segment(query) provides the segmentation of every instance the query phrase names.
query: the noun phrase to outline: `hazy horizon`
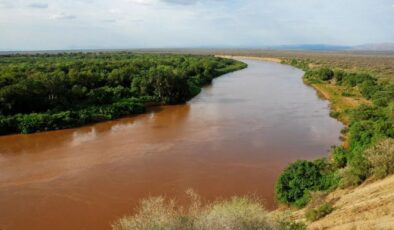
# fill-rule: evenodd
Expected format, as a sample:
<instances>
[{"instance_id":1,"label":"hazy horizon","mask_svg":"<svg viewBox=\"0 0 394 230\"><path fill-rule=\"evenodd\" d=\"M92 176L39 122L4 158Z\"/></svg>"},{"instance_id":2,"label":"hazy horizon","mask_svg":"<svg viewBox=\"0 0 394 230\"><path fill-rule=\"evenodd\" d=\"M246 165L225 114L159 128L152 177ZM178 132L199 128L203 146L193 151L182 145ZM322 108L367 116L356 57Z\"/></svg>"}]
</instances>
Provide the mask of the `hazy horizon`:
<instances>
[{"instance_id":1,"label":"hazy horizon","mask_svg":"<svg viewBox=\"0 0 394 230\"><path fill-rule=\"evenodd\" d=\"M337 0L319 2L311 0L281 0L277 1L257 0L137 0L69 0L65 1L55 0L0 0L0 51L105 49L177 48L263 48L286 45L313 44L325 44L337 46L350 46L374 43L394 43L394 1L390 0L373 1Z\"/></svg>"}]
</instances>

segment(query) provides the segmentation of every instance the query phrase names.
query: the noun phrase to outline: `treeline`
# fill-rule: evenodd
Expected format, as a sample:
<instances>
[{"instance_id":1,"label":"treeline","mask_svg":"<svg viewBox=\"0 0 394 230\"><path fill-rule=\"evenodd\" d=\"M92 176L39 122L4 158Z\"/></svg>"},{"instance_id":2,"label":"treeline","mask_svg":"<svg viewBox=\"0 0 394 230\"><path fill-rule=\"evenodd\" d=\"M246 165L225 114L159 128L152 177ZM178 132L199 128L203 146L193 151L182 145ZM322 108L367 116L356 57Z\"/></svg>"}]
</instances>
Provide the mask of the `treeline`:
<instances>
[{"instance_id":1,"label":"treeline","mask_svg":"<svg viewBox=\"0 0 394 230\"><path fill-rule=\"evenodd\" d=\"M145 104L149 103L172 104L183 103L199 93L202 85L210 83L217 76L246 67L244 63L238 61L207 56L152 54L136 54L124 52L116 53L74 53L0 56L0 134L19 133L25 133L73 127L88 123L117 118L126 115L144 112Z\"/></svg>"},{"instance_id":2,"label":"treeline","mask_svg":"<svg viewBox=\"0 0 394 230\"><path fill-rule=\"evenodd\" d=\"M360 92L362 96L370 101L371 105L361 105L355 108L348 108L338 113L344 113L349 119L349 125L341 131L347 136L348 146L337 146L332 148L331 158L313 161L298 161L288 166L279 178L276 185L276 194L279 200L285 203L301 207L307 204L313 191L325 191L333 189L339 186L344 187L357 185L369 178L382 178L394 172L394 85L386 81L380 81L367 73L350 73L335 69L325 68L310 68L307 62L293 59L287 63L305 70L304 80L310 84L330 84L336 87L343 87ZM341 95L345 97L352 97L345 92Z\"/></svg>"}]
</instances>

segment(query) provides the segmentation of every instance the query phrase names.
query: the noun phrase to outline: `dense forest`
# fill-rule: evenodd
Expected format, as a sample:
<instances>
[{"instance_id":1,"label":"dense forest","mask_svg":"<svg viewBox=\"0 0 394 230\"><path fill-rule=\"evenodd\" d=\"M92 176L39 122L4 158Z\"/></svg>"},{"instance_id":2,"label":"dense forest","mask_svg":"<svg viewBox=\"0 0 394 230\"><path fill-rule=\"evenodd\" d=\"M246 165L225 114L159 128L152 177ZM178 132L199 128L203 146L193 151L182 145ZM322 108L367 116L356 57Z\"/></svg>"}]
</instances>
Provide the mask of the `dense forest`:
<instances>
[{"instance_id":1,"label":"dense forest","mask_svg":"<svg viewBox=\"0 0 394 230\"><path fill-rule=\"evenodd\" d=\"M244 63L232 60L208 56L153 54L137 54L125 52L117 53L68 53L56 54L14 55L0 56L0 134L19 133L25 133L74 127L89 123L118 118L125 115L135 114L144 112L146 104L172 104L183 103L199 93L202 85L209 84L216 76L247 67Z\"/></svg>"},{"instance_id":2,"label":"dense forest","mask_svg":"<svg viewBox=\"0 0 394 230\"><path fill-rule=\"evenodd\" d=\"M333 146L329 159L321 159L313 161L298 161L289 165L278 179L276 186L276 196L281 202L300 207L305 206L311 199L313 192L320 191L328 191L340 187L345 187L358 185L368 179L378 179L394 173L394 85L390 81L380 80L366 72L346 72L339 68L332 68L325 66L311 67L308 61L294 59L283 62L305 70L304 79L306 83L318 89L330 89L328 98L335 107L330 115L343 121L346 125L342 132L345 137L345 143L340 146ZM328 204L323 205L320 210L311 210L317 212L331 210ZM345 103L340 105L341 101L352 101L353 107Z\"/></svg>"}]
</instances>

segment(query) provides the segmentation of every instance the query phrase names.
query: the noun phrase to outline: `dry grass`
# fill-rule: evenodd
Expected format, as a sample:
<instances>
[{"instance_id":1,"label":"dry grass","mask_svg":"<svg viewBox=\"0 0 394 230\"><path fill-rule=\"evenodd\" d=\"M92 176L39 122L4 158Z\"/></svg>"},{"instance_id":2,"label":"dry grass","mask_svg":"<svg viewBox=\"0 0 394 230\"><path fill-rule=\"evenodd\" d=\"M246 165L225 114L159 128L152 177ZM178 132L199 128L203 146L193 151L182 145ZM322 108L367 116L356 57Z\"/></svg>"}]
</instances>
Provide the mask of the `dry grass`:
<instances>
[{"instance_id":1,"label":"dry grass","mask_svg":"<svg viewBox=\"0 0 394 230\"><path fill-rule=\"evenodd\" d=\"M334 209L330 214L314 222L308 224L308 229L314 230L321 229L336 229L340 230L344 229L371 230L371 229L388 230L394 230L394 175L386 177L387 178L373 182L369 181L355 188L340 189L328 194L322 201L319 197L319 203L324 203L324 202L332 204ZM283 213L289 214L291 219L299 221L305 221L305 213L309 207L305 208L300 210L294 210L290 212L286 209L276 211L277 216Z\"/></svg>"},{"instance_id":2,"label":"dry grass","mask_svg":"<svg viewBox=\"0 0 394 230\"><path fill-rule=\"evenodd\" d=\"M177 205L174 200L167 200L162 197L153 197L142 201L140 206L135 215L123 217L115 222L111 227L115 230L214 230L218 229L229 230L264 230L279 229L279 226L273 219L269 218L268 214L261 202L257 199L249 197L234 197L228 200L218 201L205 206L201 205L200 198L195 193L188 191L191 201L191 205L187 208Z\"/></svg>"},{"instance_id":3,"label":"dry grass","mask_svg":"<svg viewBox=\"0 0 394 230\"><path fill-rule=\"evenodd\" d=\"M365 152L365 158L367 159L371 166L371 174L373 178L383 178L386 176L394 173L394 139L386 139L375 146L369 149Z\"/></svg>"},{"instance_id":4,"label":"dry grass","mask_svg":"<svg viewBox=\"0 0 394 230\"><path fill-rule=\"evenodd\" d=\"M314 223L309 226L310 229L321 229L325 228L336 229L394 229L394 176L390 176L383 180L368 184L368 183L354 189L339 190L334 192L327 197L328 201L336 201L334 206L335 210L328 216Z\"/></svg>"},{"instance_id":5,"label":"dry grass","mask_svg":"<svg viewBox=\"0 0 394 230\"><path fill-rule=\"evenodd\" d=\"M315 88L320 96L330 101L331 110L339 113L338 119L347 125L349 122L349 118L348 114L344 113L347 109L355 108L363 104L367 105L371 105L371 102L366 99L362 96L358 90L341 86L331 84L319 83L314 84L309 84ZM342 96L345 92L352 96Z\"/></svg>"}]
</instances>

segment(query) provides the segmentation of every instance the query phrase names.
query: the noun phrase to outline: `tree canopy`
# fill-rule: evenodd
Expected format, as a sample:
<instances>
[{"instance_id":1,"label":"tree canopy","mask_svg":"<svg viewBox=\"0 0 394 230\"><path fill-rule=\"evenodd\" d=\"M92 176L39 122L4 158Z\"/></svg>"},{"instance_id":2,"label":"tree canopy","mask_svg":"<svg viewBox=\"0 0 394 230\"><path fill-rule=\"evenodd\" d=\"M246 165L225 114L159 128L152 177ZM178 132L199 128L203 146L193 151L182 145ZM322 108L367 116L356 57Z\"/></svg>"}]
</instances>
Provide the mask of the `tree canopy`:
<instances>
[{"instance_id":1,"label":"tree canopy","mask_svg":"<svg viewBox=\"0 0 394 230\"><path fill-rule=\"evenodd\" d=\"M0 133L4 134L16 132L28 133L38 131L71 127L91 122L112 119L125 115L143 112L145 103L150 102L170 104L183 103L198 94L202 85L210 83L212 79L222 74L239 69L244 68L245 64L237 61L209 56L177 55L161 54L137 54L126 52L118 52L116 53L66 53L56 54L14 55L0 56Z\"/></svg>"}]
</instances>

